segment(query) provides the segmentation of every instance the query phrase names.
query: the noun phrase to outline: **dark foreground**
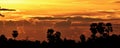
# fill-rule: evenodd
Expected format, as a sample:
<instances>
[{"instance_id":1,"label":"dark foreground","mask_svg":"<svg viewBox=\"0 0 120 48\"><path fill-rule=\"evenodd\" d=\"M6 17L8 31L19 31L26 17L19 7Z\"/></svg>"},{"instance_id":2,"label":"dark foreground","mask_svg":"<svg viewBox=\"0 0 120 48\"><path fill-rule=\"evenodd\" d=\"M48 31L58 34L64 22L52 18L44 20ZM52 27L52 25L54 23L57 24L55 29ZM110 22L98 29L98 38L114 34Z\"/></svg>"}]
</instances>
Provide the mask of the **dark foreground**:
<instances>
[{"instance_id":1,"label":"dark foreground","mask_svg":"<svg viewBox=\"0 0 120 48\"><path fill-rule=\"evenodd\" d=\"M97 23L99 24L95 23L92 23L90 26L91 34L92 32L91 38L90 36L87 40L84 34L80 35L80 40L79 42L75 42L75 40L69 40L65 38L62 40L61 37L61 32L57 31L56 32L52 29L48 29L47 34L48 43L47 41L45 41L41 42L36 40L37 41L31 41L27 39L25 40L17 40L15 39L18 35L18 32L17 31L13 31L13 35L12 33L14 39L8 39L3 35L0 35L0 48L120 48L120 35L116 35L114 34L110 36L109 33L110 32L112 32L113 31L111 23L103 24L105 23ZM100 33L100 37L96 37L96 33Z\"/></svg>"},{"instance_id":2,"label":"dark foreground","mask_svg":"<svg viewBox=\"0 0 120 48\"><path fill-rule=\"evenodd\" d=\"M80 37L81 41L80 42L76 42L73 40L66 40L68 39L60 40L53 40L56 42L50 42L42 41L44 42L36 41L22 40L7 39L4 35L1 35L0 38L0 48L120 48L120 35L114 35L110 36L106 35L101 37L92 37L88 38L88 39L87 41L84 37L84 35L80 35L82 36Z\"/></svg>"}]
</instances>

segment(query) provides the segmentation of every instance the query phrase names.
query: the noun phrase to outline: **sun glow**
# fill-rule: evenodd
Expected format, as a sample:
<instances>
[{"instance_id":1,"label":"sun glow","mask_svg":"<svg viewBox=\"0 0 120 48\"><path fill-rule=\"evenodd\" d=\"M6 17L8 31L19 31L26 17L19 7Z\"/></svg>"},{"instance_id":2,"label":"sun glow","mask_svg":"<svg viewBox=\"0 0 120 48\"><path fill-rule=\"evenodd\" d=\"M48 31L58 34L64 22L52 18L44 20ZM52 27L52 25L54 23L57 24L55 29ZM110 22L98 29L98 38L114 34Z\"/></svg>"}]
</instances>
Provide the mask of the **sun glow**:
<instances>
[{"instance_id":1,"label":"sun glow","mask_svg":"<svg viewBox=\"0 0 120 48\"><path fill-rule=\"evenodd\" d=\"M25 3L24 0L0 0L0 4L20 4Z\"/></svg>"}]
</instances>

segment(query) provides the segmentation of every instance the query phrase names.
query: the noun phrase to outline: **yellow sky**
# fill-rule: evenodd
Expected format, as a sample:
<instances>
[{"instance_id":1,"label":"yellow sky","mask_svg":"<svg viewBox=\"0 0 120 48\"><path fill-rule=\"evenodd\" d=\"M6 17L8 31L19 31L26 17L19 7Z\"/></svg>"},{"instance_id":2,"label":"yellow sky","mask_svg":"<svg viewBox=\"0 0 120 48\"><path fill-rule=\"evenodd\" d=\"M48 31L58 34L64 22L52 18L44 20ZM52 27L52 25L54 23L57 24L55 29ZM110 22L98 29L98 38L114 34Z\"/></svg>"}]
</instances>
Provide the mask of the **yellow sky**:
<instances>
[{"instance_id":1,"label":"yellow sky","mask_svg":"<svg viewBox=\"0 0 120 48\"><path fill-rule=\"evenodd\" d=\"M86 11L90 11L103 10L119 10L120 9L119 5L120 5L119 3L114 3L120 0L108 0L110 1L106 0L0 0L0 6L6 8L11 8L16 9L20 11L25 11L20 13L21 14L32 14L36 15L34 14L39 15L57 15L58 13L58 15L62 14L71 13L77 13Z\"/></svg>"},{"instance_id":2,"label":"yellow sky","mask_svg":"<svg viewBox=\"0 0 120 48\"><path fill-rule=\"evenodd\" d=\"M50 10L48 9L56 10L60 10L60 9L64 10L68 9L75 10L79 10L92 9L96 9L94 8L99 9L114 9L118 6L112 2L115 2L115 0L108 0L110 1L106 0L83 0L85 1L81 0L1 0L0 2L1 6L6 7L20 9L26 9L27 10L31 9L35 10L33 9L37 10L35 9L44 10Z\"/></svg>"}]
</instances>

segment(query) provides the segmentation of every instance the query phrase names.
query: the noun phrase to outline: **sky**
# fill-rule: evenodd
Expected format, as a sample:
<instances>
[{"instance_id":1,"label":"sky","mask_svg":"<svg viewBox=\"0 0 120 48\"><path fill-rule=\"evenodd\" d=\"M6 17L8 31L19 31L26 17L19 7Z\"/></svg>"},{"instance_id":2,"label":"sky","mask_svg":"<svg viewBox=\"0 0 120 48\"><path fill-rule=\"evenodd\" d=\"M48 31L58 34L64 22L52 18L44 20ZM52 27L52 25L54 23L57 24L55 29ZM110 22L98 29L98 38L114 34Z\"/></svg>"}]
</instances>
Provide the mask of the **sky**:
<instances>
[{"instance_id":1,"label":"sky","mask_svg":"<svg viewBox=\"0 0 120 48\"><path fill-rule=\"evenodd\" d=\"M99 0L33 0L35 1L31 0L0 0L1 7L6 8L16 9L18 11L13 12L9 12L10 15L11 13L11 16L6 14L8 14L8 12L6 13L7 12L2 13L6 15L6 17L11 18L9 17L21 15L21 17L25 18L26 15L26 17L33 16L43 15L43 17L46 16L60 16L62 15L67 16L71 16L71 14L74 15L72 14L77 15L75 14L79 15L84 14L87 12L87 13L90 12L97 12L101 11L106 12L118 12L119 14L120 8L119 6L120 2L119 0L108 0L110 1L106 0L101 0L103 1Z\"/></svg>"},{"instance_id":2,"label":"sky","mask_svg":"<svg viewBox=\"0 0 120 48\"><path fill-rule=\"evenodd\" d=\"M20 35L21 36L17 38L25 38L27 36L28 36L32 39L31 40L39 39L37 40L44 40L43 38L45 38L46 30L49 28L54 28L57 32L57 30L62 32L63 36L62 34L63 39L64 37L71 38L77 40L78 40L79 36L81 34L86 34L86 36L90 36L89 25L90 23L95 22L105 22L105 23L109 22L113 24L115 34L119 34L120 22L120 9L119 4L120 6L120 1L118 0L86 0L0 0L0 4L1 8L17 9L15 10L17 11L1 11L0 13L4 14L6 16L4 17L0 17L1 25L0 27L2 28L1 33L6 34L7 37L11 37L10 32L12 32L12 30L17 29L19 31ZM34 36L30 36L30 34L34 34ZM70 32L71 33L66 33L66 32ZM25 37L21 37L24 35ZM38 29L40 28L42 28L43 29ZM72 36L69 35L73 34ZM78 37L78 38L74 38L77 37ZM37 29L35 29L36 27ZM40 36L41 38L39 38ZM4 29L5 28L7 29ZM73 33L74 31L74 34Z\"/></svg>"}]
</instances>

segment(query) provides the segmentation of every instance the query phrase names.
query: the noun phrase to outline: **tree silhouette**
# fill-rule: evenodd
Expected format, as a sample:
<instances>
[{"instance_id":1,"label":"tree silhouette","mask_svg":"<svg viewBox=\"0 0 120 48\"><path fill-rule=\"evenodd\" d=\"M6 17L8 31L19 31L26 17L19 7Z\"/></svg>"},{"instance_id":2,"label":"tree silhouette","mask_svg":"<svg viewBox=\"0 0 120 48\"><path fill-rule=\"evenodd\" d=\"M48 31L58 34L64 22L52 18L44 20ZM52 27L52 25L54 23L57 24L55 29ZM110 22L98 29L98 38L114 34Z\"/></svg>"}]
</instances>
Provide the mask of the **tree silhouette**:
<instances>
[{"instance_id":1,"label":"tree silhouette","mask_svg":"<svg viewBox=\"0 0 120 48\"><path fill-rule=\"evenodd\" d=\"M6 39L5 35L1 35L0 38L0 48L7 48L5 47L7 43L7 37Z\"/></svg>"},{"instance_id":2,"label":"tree silhouette","mask_svg":"<svg viewBox=\"0 0 120 48\"><path fill-rule=\"evenodd\" d=\"M99 35L103 36L105 29L105 24L103 22L99 22L97 26L97 31L101 34Z\"/></svg>"},{"instance_id":3,"label":"tree silhouette","mask_svg":"<svg viewBox=\"0 0 120 48\"><path fill-rule=\"evenodd\" d=\"M57 42L59 42L63 39L59 38L61 37L61 34L58 30L55 34L55 41Z\"/></svg>"},{"instance_id":4,"label":"tree silhouette","mask_svg":"<svg viewBox=\"0 0 120 48\"><path fill-rule=\"evenodd\" d=\"M52 35L54 31L53 29L48 29L47 34Z\"/></svg>"},{"instance_id":5,"label":"tree silhouette","mask_svg":"<svg viewBox=\"0 0 120 48\"><path fill-rule=\"evenodd\" d=\"M49 42L53 43L54 41L54 35L53 34L54 30L52 29L48 29L47 34L47 38Z\"/></svg>"},{"instance_id":6,"label":"tree silhouette","mask_svg":"<svg viewBox=\"0 0 120 48\"><path fill-rule=\"evenodd\" d=\"M110 23L106 23L106 30L105 30L107 33L108 35L110 31L111 33L113 31L112 26L112 24Z\"/></svg>"},{"instance_id":7,"label":"tree silhouette","mask_svg":"<svg viewBox=\"0 0 120 48\"><path fill-rule=\"evenodd\" d=\"M15 40L18 35L18 31L14 30L12 34L12 35Z\"/></svg>"},{"instance_id":8,"label":"tree silhouette","mask_svg":"<svg viewBox=\"0 0 120 48\"><path fill-rule=\"evenodd\" d=\"M94 23L90 24L90 29L92 33L92 36L95 36L97 32L97 23Z\"/></svg>"},{"instance_id":9,"label":"tree silhouette","mask_svg":"<svg viewBox=\"0 0 120 48\"><path fill-rule=\"evenodd\" d=\"M86 39L85 40L85 35L81 34L80 37L82 43L84 43Z\"/></svg>"},{"instance_id":10,"label":"tree silhouette","mask_svg":"<svg viewBox=\"0 0 120 48\"><path fill-rule=\"evenodd\" d=\"M6 35L1 35L0 37L0 41L6 41L8 39L4 36Z\"/></svg>"}]
</instances>

